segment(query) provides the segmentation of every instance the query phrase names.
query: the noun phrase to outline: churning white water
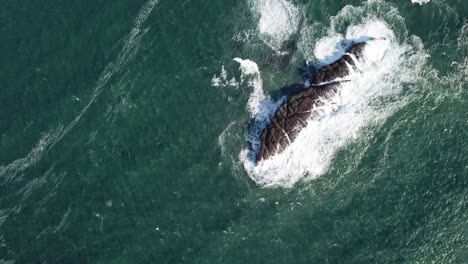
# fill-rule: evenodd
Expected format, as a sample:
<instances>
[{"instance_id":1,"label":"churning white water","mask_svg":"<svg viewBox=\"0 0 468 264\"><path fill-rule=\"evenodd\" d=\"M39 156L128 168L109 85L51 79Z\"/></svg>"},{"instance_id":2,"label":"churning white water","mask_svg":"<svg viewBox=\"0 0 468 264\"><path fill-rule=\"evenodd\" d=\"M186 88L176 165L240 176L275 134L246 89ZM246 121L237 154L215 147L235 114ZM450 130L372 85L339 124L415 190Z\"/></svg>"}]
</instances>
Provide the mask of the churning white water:
<instances>
[{"instance_id":1,"label":"churning white water","mask_svg":"<svg viewBox=\"0 0 468 264\"><path fill-rule=\"evenodd\" d=\"M300 9L288 0L251 0L251 10L259 16L258 26L258 30L260 34L260 38L272 49L278 51L281 47L284 41L288 40L298 29L301 16L300 15Z\"/></svg>"},{"instance_id":2,"label":"churning white water","mask_svg":"<svg viewBox=\"0 0 468 264\"><path fill-rule=\"evenodd\" d=\"M412 3L415 3L420 5L425 4L430 2L430 0L411 0Z\"/></svg>"},{"instance_id":3,"label":"churning white water","mask_svg":"<svg viewBox=\"0 0 468 264\"><path fill-rule=\"evenodd\" d=\"M409 83L415 78L425 62L425 55L421 52L409 52L414 47L399 43L394 33L384 21L374 19L360 24L349 26L344 35L332 31L328 36L318 40L314 53L316 58L326 61L342 56L344 51L340 49L339 41L371 38L364 49L362 57L357 63L358 71L353 71L347 79L352 80L341 84L340 92L326 101L324 105L314 111L320 111L322 118L318 120L308 120L308 124L299 134L295 141L282 152L255 165L249 157L249 150L245 149L240 153L240 157L249 176L257 183L264 186L277 186L290 187L300 180L305 179L314 179L327 171L336 152L346 145L359 139L362 135L363 128L373 123L378 123L386 118L406 103L404 98L395 99L401 93L405 83Z\"/></svg>"}]
</instances>

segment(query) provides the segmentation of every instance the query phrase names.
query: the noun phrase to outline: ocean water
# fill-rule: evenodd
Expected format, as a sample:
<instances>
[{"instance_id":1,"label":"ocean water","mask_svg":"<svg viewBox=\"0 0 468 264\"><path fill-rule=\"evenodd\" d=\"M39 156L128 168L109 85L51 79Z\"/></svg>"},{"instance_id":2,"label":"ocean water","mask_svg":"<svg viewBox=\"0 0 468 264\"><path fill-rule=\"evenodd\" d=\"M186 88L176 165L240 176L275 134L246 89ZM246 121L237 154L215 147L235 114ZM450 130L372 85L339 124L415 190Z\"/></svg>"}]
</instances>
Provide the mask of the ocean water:
<instances>
[{"instance_id":1,"label":"ocean water","mask_svg":"<svg viewBox=\"0 0 468 264\"><path fill-rule=\"evenodd\" d=\"M0 14L0 263L15 263L468 263L468 2L464 0L373 0L366 1L322 0L240 0L170 1L166 0L72 1L5 1ZM343 54L338 42L371 38L358 68L340 88L342 92L323 102L320 121L310 120L295 142L279 155L258 164L251 162L248 141L255 142L255 131L248 129L252 119L263 125L280 103L271 96L277 89L302 80L296 71L306 61L329 62Z\"/></svg>"}]
</instances>

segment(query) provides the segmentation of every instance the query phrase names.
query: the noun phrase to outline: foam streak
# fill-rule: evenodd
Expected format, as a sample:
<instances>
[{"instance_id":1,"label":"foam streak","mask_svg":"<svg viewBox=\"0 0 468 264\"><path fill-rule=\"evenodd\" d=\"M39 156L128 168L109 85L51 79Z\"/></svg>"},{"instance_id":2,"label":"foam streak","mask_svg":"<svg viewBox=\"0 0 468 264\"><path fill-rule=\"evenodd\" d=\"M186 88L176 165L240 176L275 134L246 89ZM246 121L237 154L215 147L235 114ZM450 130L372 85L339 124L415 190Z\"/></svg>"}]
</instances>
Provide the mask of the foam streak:
<instances>
[{"instance_id":1,"label":"foam streak","mask_svg":"<svg viewBox=\"0 0 468 264\"><path fill-rule=\"evenodd\" d=\"M0 167L0 176L8 179L12 179L18 174L26 170L27 168L36 163L66 135L69 131L73 129L97 98L102 92L104 87L114 75L127 65L130 60L133 59L138 50L138 45L148 29L142 29L143 24L160 0L149 0L140 9L133 23L132 29L125 38L122 49L117 56L116 60L107 64L97 81L90 100L82 109L76 117L65 127L61 126L46 133L38 142L35 147L31 150L27 156L16 160L9 164Z\"/></svg>"}]
</instances>

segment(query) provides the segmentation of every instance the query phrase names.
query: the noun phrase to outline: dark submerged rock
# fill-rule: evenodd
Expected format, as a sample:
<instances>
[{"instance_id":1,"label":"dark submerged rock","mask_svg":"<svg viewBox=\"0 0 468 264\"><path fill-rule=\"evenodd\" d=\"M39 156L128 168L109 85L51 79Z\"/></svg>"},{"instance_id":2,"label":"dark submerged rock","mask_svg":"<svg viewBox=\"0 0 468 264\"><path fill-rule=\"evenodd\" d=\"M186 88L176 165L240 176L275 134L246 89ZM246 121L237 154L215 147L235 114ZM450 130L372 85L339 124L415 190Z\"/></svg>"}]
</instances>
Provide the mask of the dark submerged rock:
<instances>
[{"instance_id":1,"label":"dark submerged rock","mask_svg":"<svg viewBox=\"0 0 468 264\"><path fill-rule=\"evenodd\" d=\"M311 87L307 89L303 85L297 84L291 85L280 90L280 94L284 95L288 98L278 109L270 122L262 132L260 138L260 146L257 154L255 160L257 162L267 159L276 154L281 152L294 141L299 133L307 124L307 120L316 117L310 116L314 113L313 109L322 104L321 99L329 97L340 91L338 89L345 76L351 74L348 65L355 68L355 64L352 55L359 59L366 42L351 44L344 55L336 61L332 63L316 69L307 69L306 77L310 83Z\"/></svg>"}]
</instances>

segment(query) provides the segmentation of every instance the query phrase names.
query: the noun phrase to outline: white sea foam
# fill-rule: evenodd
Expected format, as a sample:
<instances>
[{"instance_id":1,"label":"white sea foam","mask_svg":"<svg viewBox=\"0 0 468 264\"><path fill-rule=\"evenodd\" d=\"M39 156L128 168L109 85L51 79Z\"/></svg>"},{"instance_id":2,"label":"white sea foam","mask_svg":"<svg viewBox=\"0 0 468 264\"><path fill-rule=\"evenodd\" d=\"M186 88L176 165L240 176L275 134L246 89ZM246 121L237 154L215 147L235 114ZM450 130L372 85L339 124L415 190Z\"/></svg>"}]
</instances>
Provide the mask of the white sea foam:
<instances>
[{"instance_id":1,"label":"white sea foam","mask_svg":"<svg viewBox=\"0 0 468 264\"><path fill-rule=\"evenodd\" d=\"M253 89L248 100L247 107L252 117L257 115L262 112L263 105L269 105L264 102L268 99L265 95L263 89L263 81L258 66L254 61L247 59L242 59L237 57L232 60L239 63L240 79L238 82L234 76L230 80L223 64L219 75L214 75L211 80L211 85L214 87L231 87L238 88L240 84L245 84L249 87Z\"/></svg>"},{"instance_id":2,"label":"white sea foam","mask_svg":"<svg viewBox=\"0 0 468 264\"><path fill-rule=\"evenodd\" d=\"M285 41L293 34L297 31L299 24L301 18L299 8L298 8L288 0L251 0L252 10L260 16L258 24L258 30L259 30L261 39L274 50L279 50L284 41Z\"/></svg>"},{"instance_id":3,"label":"white sea foam","mask_svg":"<svg viewBox=\"0 0 468 264\"><path fill-rule=\"evenodd\" d=\"M275 186L290 187L300 180L313 179L325 173L329 168L335 154L338 150L362 137L363 128L374 123L379 123L405 104L405 98L397 98L403 89L405 83L416 81L425 63L425 57L420 50L413 52L408 52L417 48L406 44L401 44L388 24L384 21L373 18L361 23L348 26L345 33L341 34L333 29L329 31L329 35L319 40L314 54L315 58L329 59L331 54L334 56L343 55L343 50L335 49L342 40L371 39L364 48L362 58L356 63L359 71L353 72L347 77L350 81L342 84L339 93L327 100L323 106L315 110L320 112L322 118L318 120L309 120L307 125L299 134L295 141L282 152L268 159L255 164L251 160L247 149L240 152L240 158L250 177L257 183L264 186Z\"/></svg>"},{"instance_id":4,"label":"white sea foam","mask_svg":"<svg viewBox=\"0 0 468 264\"><path fill-rule=\"evenodd\" d=\"M57 142L61 136L63 132L63 126L59 126L57 129L49 131L49 132L44 134L39 140L36 145L25 157L17 159L9 164L4 166L0 166L0 176L3 177L6 182L12 181L19 173L21 173L29 167L39 161L54 142Z\"/></svg>"},{"instance_id":5,"label":"white sea foam","mask_svg":"<svg viewBox=\"0 0 468 264\"><path fill-rule=\"evenodd\" d=\"M230 79L228 79L228 74L223 64L221 68L220 74L219 76L215 75L213 77L211 80L211 85L214 87L232 87L236 88L240 85L239 84L236 80L234 76Z\"/></svg>"},{"instance_id":6,"label":"white sea foam","mask_svg":"<svg viewBox=\"0 0 468 264\"><path fill-rule=\"evenodd\" d=\"M414 4L418 4L420 5L429 3L431 0L412 0L410 1Z\"/></svg>"},{"instance_id":7,"label":"white sea foam","mask_svg":"<svg viewBox=\"0 0 468 264\"><path fill-rule=\"evenodd\" d=\"M341 34L337 34L329 37L320 39L316 44L314 52L316 56L316 59L326 64L332 63L333 62L340 58L344 52L344 47L337 45L339 46L335 45L340 42L339 41L343 40L343 36Z\"/></svg>"},{"instance_id":8,"label":"white sea foam","mask_svg":"<svg viewBox=\"0 0 468 264\"><path fill-rule=\"evenodd\" d=\"M222 65L221 72L219 76L215 75L213 77L211 81L211 85L215 87L219 87L223 86L224 82L228 81L227 80L227 73L224 67L224 65Z\"/></svg>"},{"instance_id":9,"label":"white sea foam","mask_svg":"<svg viewBox=\"0 0 468 264\"><path fill-rule=\"evenodd\" d=\"M266 100L266 97L263 91L263 83L259 69L257 64L251 60L238 58L233 59L240 64L239 68L241 72L240 83L244 83L246 79L248 79L247 84L254 89L253 90L248 100L248 107L250 114L251 112L252 117L260 113L261 105L262 101Z\"/></svg>"}]
</instances>

